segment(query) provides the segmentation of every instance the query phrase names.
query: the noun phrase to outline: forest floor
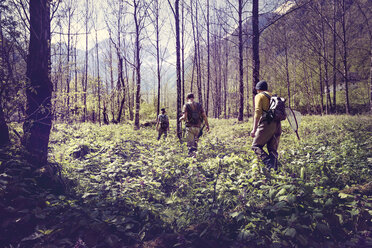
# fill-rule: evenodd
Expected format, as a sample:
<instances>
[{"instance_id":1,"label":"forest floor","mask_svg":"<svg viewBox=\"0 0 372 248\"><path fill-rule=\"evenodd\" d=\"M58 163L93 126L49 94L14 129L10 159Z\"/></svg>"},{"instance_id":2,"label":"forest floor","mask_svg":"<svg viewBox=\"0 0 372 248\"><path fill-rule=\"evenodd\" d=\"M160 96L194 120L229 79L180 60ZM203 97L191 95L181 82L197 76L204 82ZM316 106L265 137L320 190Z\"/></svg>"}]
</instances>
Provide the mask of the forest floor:
<instances>
[{"instance_id":1,"label":"forest floor","mask_svg":"<svg viewBox=\"0 0 372 248\"><path fill-rule=\"evenodd\" d=\"M303 116L299 131L300 141L285 120L279 151L279 158L282 165L279 172L267 171L251 151L250 122L239 123L234 120L210 120L211 131L204 134L199 143L199 150L196 158L188 157L185 143L180 144L175 134L175 123L171 123L171 131L167 140L157 141L155 127L146 127L134 132L132 125L126 124L101 126L94 124L54 124L51 135L49 164L36 170L24 158L24 154L13 137L14 145L0 152L0 247L125 247L129 248L172 247L196 248L261 247L372 247L372 116ZM10 128L19 129L16 124Z\"/></svg>"}]
</instances>

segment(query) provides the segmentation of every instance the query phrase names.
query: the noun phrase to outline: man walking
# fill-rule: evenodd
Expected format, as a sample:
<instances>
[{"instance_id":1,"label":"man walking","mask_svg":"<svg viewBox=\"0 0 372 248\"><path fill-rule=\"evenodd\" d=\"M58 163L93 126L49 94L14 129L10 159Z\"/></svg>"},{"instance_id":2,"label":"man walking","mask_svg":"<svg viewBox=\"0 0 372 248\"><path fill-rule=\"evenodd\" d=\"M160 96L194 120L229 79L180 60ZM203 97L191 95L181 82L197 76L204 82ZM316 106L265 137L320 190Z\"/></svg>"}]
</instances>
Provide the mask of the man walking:
<instances>
[{"instance_id":1,"label":"man walking","mask_svg":"<svg viewBox=\"0 0 372 248\"><path fill-rule=\"evenodd\" d=\"M187 144L189 151L189 156L195 156L195 152L197 151L197 144L199 136L201 129L201 125L204 119L206 130L208 133L209 129L209 125L207 117L200 103L194 101L194 97L193 93L189 93L186 98L187 102L183 107L183 114L179 121L186 121L186 138Z\"/></svg>"},{"instance_id":2,"label":"man walking","mask_svg":"<svg viewBox=\"0 0 372 248\"><path fill-rule=\"evenodd\" d=\"M270 107L270 99L272 95L268 90L268 85L266 81L259 81L256 86L257 94L255 97L255 108L252 131L250 135L253 137L252 149L256 154L269 169L273 168L273 169L277 170L278 166L278 152L277 152L279 144L281 134L282 130L280 121L268 120L265 115L265 111L268 111ZM267 145L268 154L263 150L263 146Z\"/></svg>"},{"instance_id":3,"label":"man walking","mask_svg":"<svg viewBox=\"0 0 372 248\"><path fill-rule=\"evenodd\" d=\"M166 114L165 108L162 108L161 111L161 115L160 113L157 119L156 129L158 132L158 138L156 139L160 140L161 137L164 133L164 139L166 139L167 135L167 131L169 131L169 119L167 115Z\"/></svg>"}]
</instances>

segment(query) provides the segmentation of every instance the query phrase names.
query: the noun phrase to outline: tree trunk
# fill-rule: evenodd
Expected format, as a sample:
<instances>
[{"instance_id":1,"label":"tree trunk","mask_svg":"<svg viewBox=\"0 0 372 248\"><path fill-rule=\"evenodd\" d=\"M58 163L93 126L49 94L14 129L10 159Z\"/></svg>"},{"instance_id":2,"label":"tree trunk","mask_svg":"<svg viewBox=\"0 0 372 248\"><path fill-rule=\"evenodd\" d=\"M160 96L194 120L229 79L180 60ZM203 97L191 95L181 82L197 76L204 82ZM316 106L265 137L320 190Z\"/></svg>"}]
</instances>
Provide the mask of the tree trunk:
<instances>
[{"instance_id":1,"label":"tree trunk","mask_svg":"<svg viewBox=\"0 0 372 248\"><path fill-rule=\"evenodd\" d=\"M99 62L99 47L98 43L97 30L96 31L96 50L97 68L97 87L98 105L98 111L97 116L98 114L98 120L100 126L101 124L101 84Z\"/></svg>"},{"instance_id":2,"label":"tree trunk","mask_svg":"<svg viewBox=\"0 0 372 248\"><path fill-rule=\"evenodd\" d=\"M342 0L342 23L343 41L342 39L343 47L343 70L345 85L345 104L346 114L350 114L349 92L349 87L348 68L348 51L346 24L346 4L345 0Z\"/></svg>"},{"instance_id":3,"label":"tree trunk","mask_svg":"<svg viewBox=\"0 0 372 248\"><path fill-rule=\"evenodd\" d=\"M229 57L229 52L228 47L229 47L228 43L228 39L226 37L225 40L225 62L224 79L224 97L223 101L224 111L224 117L226 120L227 116L227 103L228 85L228 75Z\"/></svg>"},{"instance_id":4,"label":"tree trunk","mask_svg":"<svg viewBox=\"0 0 372 248\"><path fill-rule=\"evenodd\" d=\"M66 65L67 69L66 82L66 92L67 98L66 109L66 113L65 117L66 117L68 121L70 118L70 62L71 38L71 10L69 7L68 14L68 23L67 42L67 61Z\"/></svg>"},{"instance_id":5,"label":"tree trunk","mask_svg":"<svg viewBox=\"0 0 372 248\"><path fill-rule=\"evenodd\" d=\"M140 59L140 24L138 18L138 8L139 8L137 0L134 0L134 18L136 34L135 40L135 44L136 58L135 62L136 72L136 100L135 117L135 121L134 123L135 129L139 129L140 127L139 113L140 109L141 91L140 93L141 87L141 77L140 64L141 66Z\"/></svg>"},{"instance_id":6,"label":"tree trunk","mask_svg":"<svg viewBox=\"0 0 372 248\"><path fill-rule=\"evenodd\" d=\"M9 143L10 141L9 134L9 130L4 115L2 101L3 103L3 89L4 85L1 85L0 90L0 147L5 145ZM3 57L5 54L5 42L2 29L2 27L0 24L0 38L1 46L0 50L1 54L0 61L0 82L4 82L6 81L5 76L6 78L5 73L1 68L5 67L5 62ZM0 23L2 20L1 15L1 11L0 14Z\"/></svg>"},{"instance_id":7,"label":"tree trunk","mask_svg":"<svg viewBox=\"0 0 372 248\"><path fill-rule=\"evenodd\" d=\"M181 140L182 136L181 123L179 119L181 115L181 69L180 42L180 34L179 13L179 0L175 0L175 18L176 38L176 59L177 79L177 135L180 140Z\"/></svg>"},{"instance_id":8,"label":"tree trunk","mask_svg":"<svg viewBox=\"0 0 372 248\"><path fill-rule=\"evenodd\" d=\"M324 113L324 104L323 87L324 89L323 84L323 73L322 68L321 57L319 57L318 65L319 67L319 79L320 95L320 112L322 116Z\"/></svg>"},{"instance_id":9,"label":"tree trunk","mask_svg":"<svg viewBox=\"0 0 372 248\"><path fill-rule=\"evenodd\" d=\"M336 110L336 93L337 75L337 49L336 51L337 46L337 42L336 23L337 5L337 0L334 0L333 5L333 24L332 22L333 28L333 112L337 111Z\"/></svg>"},{"instance_id":10,"label":"tree trunk","mask_svg":"<svg viewBox=\"0 0 372 248\"><path fill-rule=\"evenodd\" d=\"M321 34L322 40L323 56L324 70L324 79L325 87L326 99L326 103L325 110L327 115L330 114L330 110L331 102L329 84L329 80L328 73L329 75L328 66L328 52L327 47L328 47L326 35L325 30L325 25L323 18L323 8L320 4L320 14L322 30ZM324 90L322 89L321 89L322 91Z\"/></svg>"},{"instance_id":11,"label":"tree trunk","mask_svg":"<svg viewBox=\"0 0 372 248\"><path fill-rule=\"evenodd\" d=\"M290 84L289 69L288 52L288 46L289 45L285 44L285 64L286 76L287 86L288 102L288 106L291 107L291 95ZM286 32L286 31L287 30L283 31Z\"/></svg>"},{"instance_id":12,"label":"tree trunk","mask_svg":"<svg viewBox=\"0 0 372 248\"><path fill-rule=\"evenodd\" d=\"M88 26L89 14L89 0L86 0L86 17L85 24L86 40L86 44L85 50L86 48L85 55L85 74L83 84L83 102L84 106L83 117L83 122L85 122L87 117L87 95L88 77L88 36L89 30Z\"/></svg>"},{"instance_id":13,"label":"tree trunk","mask_svg":"<svg viewBox=\"0 0 372 248\"><path fill-rule=\"evenodd\" d=\"M0 102L0 147L5 145L9 143L10 143L9 132L9 131L4 115L2 104L1 100Z\"/></svg>"},{"instance_id":14,"label":"tree trunk","mask_svg":"<svg viewBox=\"0 0 372 248\"><path fill-rule=\"evenodd\" d=\"M27 101L26 118L23 127L24 133L23 140L23 144L32 157L38 162L43 163L47 162L48 148L49 137L52 123L51 103L52 89L52 84L50 78L50 65L51 61L50 40L50 0L30 0L29 9L30 7L30 35L29 52L27 62L27 76L29 80L29 86L26 90Z\"/></svg>"},{"instance_id":15,"label":"tree trunk","mask_svg":"<svg viewBox=\"0 0 372 248\"><path fill-rule=\"evenodd\" d=\"M239 34L238 32L239 39L239 43L238 47L239 51L239 97L240 101L239 102L239 106L238 121L243 121L244 105L244 88L243 67L243 39L242 24L243 4L243 0L239 0L238 7L238 26Z\"/></svg>"},{"instance_id":16,"label":"tree trunk","mask_svg":"<svg viewBox=\"0 0 372 248\"><path fill-rule=\"evenodd\" d=\"M210 85L210 36L209 32L210 34L209 12L209 8L210 8L209 4L209 0L207 0L207 24L206 22L207 28L207 80L206 99L206 107L205 112L206 110L206 114L208 117L209 105Z\"/></svg>"},{"instance_id":17,"label":"tree trunk","mask_svg":"<svg viewBox=\"0 0 372 248\"><path fill-rule=\"evenodd\" d=\"M183 106L185 102L185 57L184 52L185 48L184 41L185 34L184 15L184 7L185 1L182 1L181 12L181 37L182 35L181 42L181 59L182 77L182 87L181 106Z\"/></svg>"},{"instance_id":18,"label":"tree trunk","mask_svg":"<svg viewBox=\"0 0 372 248\"><path fill-rule=\"evenodd\" d=\"M156 0L156 4L155 11L156 11L155 15L156 15L155 19L155 23L156 41L156 49L157 69L157 107L157 115L155 116L159 116L160 112L161 92L161 79L160 60L160 36L159 17L159 4L158 0Z\"/></svg>"},{"instance_id":19,"label":"tree trunk","mask_svg":"<svg viewBox=\"0 0 372 248\"><path fill-rule=\"evenodd\" d=\"M257 92L256 91L256 85L259 81L260 73L259 75L260 69L259 47L259 35L260 37L259 28L259 0L253 0L252 5L252 30L253 32L252 45L253 73L252 71L253 76L252 91L252 97L253 109L255 108L254 103L254 98Z\"/></svg>"}]
</instances>

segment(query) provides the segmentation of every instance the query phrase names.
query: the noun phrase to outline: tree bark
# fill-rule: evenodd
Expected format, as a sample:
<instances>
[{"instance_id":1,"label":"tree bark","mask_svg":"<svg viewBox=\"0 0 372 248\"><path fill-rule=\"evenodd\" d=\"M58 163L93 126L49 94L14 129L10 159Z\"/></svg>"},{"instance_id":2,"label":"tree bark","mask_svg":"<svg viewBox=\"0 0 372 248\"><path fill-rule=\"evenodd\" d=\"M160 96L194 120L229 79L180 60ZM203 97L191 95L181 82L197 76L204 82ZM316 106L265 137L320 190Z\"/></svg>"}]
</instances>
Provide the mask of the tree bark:
<instances>
[{"instance_id":1,"label":"tree bark","mask_svg":"<svg viewBox=\"0 0 372 248\"><path fill-rule=\"evenodd\" d=\"M348 72L349 74L348 67L348 50L346 24L346 4L345 0L342 0L342 30L343 38L342 42L343 46L343 74L345 85L345 108L346 114L350 114L349 92L349 79Z\"/></svg>"},{"instance_id":2,"label":"tree bark","mask_svg":"<svg viewBox=\"0 0 372 248\"><path fill-rule=\"evenodd\" d=\"M336 110L336 93L337 75L337 42L336 23L337 5L337 0L334 0L333 5L333 21L332 25L333 33L333 106L333 110L331 111L335 112Z\"/></svg>"},{"instance_id":3,"label":"tree bark","mask_svg":"<svg viewBox=\"0 0 372 248\"><path fill-rule=\"evenodd\" d=\"M52 84L50 78L50 65L51 61L50 40L51 35L50 30L50 0L30 0L30 35L29 52L27 62L27 74L29 85L26 91L27 100L26 119L23 126L24 134L22 142L26 149L35 160L40 163L47 163L48 147L49 138L52 122L51 104L52 88Z\"/></svg>"},{"instance_id":4,"label":"tree bark","mask_svg":"<svg viewBox=\"0 0 372 248\"><path fill-rule=\"evenodd\" d=\"M209 4L209 0L207 0L207 24L206 22L207 28L207 80L206 99L206 107L205 112L206 110L206 114L208 117L209 108L209 104L210 86L210 47L210 28L209 17L210 19L209 12L209 8L210 8Z\"/></svg>"},{"instance_id":5,"label":"tree bark","mask_svg":"<svg viewBox=\"0 0 372 248\"><path fill-rule=\"evenodd\" d=\"M238 43L239 58L239 106L238 121L243 121L244 105L244 88L243 67L243 35L242 24L243 4L243 0L239 0L238 3L238 32L239 44Z\"/></svg>"},{"instance_id":6,"label":"tree bark","mask_svg":"<svg viewBox=\"0 0 372 248\"><path fill-rule=\"evenodd\" d=\"M179 13L179 0L175 0L175 18L176 38L176 60L177 80L177 135L180 140L181 140L182 136L181 123L179 119L181 115L181 68L180 44L180 34Z\"/></svg>"},{"instance_id":7,"label":"tree bark","mask_svg":"<svg viewBox=\"0 0 372 248\"><path fill-rule=\"evenodd\" d=\"M2 104L1 100L0 103L0 147L6 145L10 143L9 132L9 131L4 115Z\"/></svg>"},{"instance_id":8,"label":"tree bark","mask_svg":"<svg viewBox=\"0 0 372 248\"><path fill-rule=\"evenodd\" d=\"M252 74L253 78L252 89L252 96L253 110L254 108L254 97L256 94L256 85L259 81L260 64L259 51L259 35L260 37L259 28L259 0L253 0L252 5L252 32L253 30L252 47L253 70Z\"/></svg>"},{"instance_id":9,"label":"tree bark","mask_svg":"<svg viewBox=\"0 0 372 248\"><path fill-rule=\"evenodd\" d=\"M140 22L138 14L139 8L137 0L134 0L134 10L135 34L135 44L136 58L135 62L136 72L136 97L135 116L135 120L134 125L135 129L139 129L140 128L139 117L141 94L141 71L140 64L141 66L140 57Z\"/></svg>"}]
</instances>

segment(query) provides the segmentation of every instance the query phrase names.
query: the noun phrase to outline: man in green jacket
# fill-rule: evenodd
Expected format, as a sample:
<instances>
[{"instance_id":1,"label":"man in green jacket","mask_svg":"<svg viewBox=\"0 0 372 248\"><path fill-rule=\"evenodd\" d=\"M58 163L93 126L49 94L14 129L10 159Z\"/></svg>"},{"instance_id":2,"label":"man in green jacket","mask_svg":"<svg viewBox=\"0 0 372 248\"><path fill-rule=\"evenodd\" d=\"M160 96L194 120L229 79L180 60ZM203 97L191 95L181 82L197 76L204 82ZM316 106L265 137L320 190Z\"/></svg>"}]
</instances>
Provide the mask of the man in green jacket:
<instances>
[{"instance_id":1,"label":"man in green jacket","mask_svg":"<svg viewBox=\"0 0 372 248\"><path fill-rule=\"evenodd\" d=\"M189 149L189 156L195 156L195 152L197 151L197 144L201 127L203 120L204 120L207 133L209 130L209 126L208 119L205 113L201 104L194 101L194 96L192 92L187 95L187 103L183 107L183 114L179 121L186 121L186 137L187 145Z\"/></svg>"}]
</instances>

